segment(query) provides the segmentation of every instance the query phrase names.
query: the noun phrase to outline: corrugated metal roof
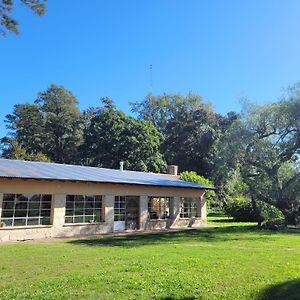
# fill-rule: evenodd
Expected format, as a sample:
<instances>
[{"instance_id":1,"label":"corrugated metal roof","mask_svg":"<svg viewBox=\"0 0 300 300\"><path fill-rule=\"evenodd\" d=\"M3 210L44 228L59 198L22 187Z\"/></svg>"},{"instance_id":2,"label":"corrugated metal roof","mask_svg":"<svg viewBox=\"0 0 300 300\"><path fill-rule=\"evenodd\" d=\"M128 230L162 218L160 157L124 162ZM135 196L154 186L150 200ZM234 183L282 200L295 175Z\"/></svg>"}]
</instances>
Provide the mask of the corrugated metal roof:
<instances>
[{"instance_id":1,"label":"corrugated metal roof","mask_svg":"<svg viewBox=\"0 0 300 300\"><path fill-rule=\"evenodd\" d=\"M183 181L169 176L159 174L124 170L123 171L112 169L74 165L58 164L53 163L37 162L24 161L18 160L0 159L0 177L9 178L55 180L78 181L105 183L131 184L138 185L158 186L173 187L189 188L200 189L214 189L214 188L190 182Z\"/></svg>"}]
</instances>

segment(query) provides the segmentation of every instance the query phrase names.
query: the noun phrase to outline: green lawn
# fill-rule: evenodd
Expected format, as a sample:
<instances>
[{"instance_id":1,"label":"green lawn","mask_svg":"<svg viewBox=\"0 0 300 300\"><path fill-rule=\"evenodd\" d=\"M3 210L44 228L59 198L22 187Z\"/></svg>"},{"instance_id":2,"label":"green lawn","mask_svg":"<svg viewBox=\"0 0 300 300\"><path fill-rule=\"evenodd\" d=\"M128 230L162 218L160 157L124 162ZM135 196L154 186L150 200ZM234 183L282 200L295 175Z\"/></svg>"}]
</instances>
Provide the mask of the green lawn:
<instances>
[{"instance_id":1,"label":"green lawn","mask_svg":"<svg viewBox=\"0 0 300 300\"><path fill-rule=\"evenodd\" d=\"M210 218L210 223L220 227L205 229L111 237L97 237L67 240L59 240L6 244L0 244L0 299L200 299L300 299L300 232L296 230L277 232L257 230L252 224L240 223L232 223L230 219L215 216Z\"/></svg>"}]
</instances>

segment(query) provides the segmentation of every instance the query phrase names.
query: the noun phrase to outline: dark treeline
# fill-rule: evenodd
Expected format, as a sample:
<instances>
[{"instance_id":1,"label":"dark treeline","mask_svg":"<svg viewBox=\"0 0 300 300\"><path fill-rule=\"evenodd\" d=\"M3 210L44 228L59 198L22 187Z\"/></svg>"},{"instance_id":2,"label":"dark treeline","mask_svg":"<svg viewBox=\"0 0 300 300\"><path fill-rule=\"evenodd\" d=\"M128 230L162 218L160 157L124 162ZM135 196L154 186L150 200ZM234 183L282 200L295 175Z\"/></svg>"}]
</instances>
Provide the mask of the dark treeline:
<instances>
[{"instance_id":1,"label":"dark treeline","mask_svg":"<svg viewBox=\"0 0 300 300\"><path fill-rule=\"evenodd\" d=\"M51 85L46 91L39 93L35 102L15 105L12 114L7 115L5 122L9 132L1 141L3 158L47 161L113 168L117 168L120 161L124 161L125 168L133 170L163 172L168 164L178 164L180 171L194 171L212 181L219 187L218 198L219 203L229 210L235 208L232 203L241 203L244 209L248 207L251 211L261 202L276 207L284 216L286 222L296 224L300 222L300 189L299 166L300 142L300 90L298 85L290 88L286 96L277 102L263 105L250 105L241 113L233 112L223 115L216 113L210 104L205 103L200 95L189 94L185 96L174 94L166 94L159 96L149 95L142 101L131 103L132 111L136 118L128 116L118 109L110 98L102 98L99 107L92 107L83 112L79 111L77 98L62 86Z\"/></svg>"}]
</instances>

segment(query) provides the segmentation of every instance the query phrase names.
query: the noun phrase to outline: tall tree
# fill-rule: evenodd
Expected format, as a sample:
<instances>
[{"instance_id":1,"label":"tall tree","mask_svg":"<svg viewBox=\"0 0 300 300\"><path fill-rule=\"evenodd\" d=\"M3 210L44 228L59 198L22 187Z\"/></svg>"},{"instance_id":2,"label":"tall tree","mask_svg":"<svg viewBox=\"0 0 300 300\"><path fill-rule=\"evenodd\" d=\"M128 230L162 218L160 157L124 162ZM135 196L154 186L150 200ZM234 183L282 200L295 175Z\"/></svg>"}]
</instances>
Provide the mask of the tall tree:
<instances>
[{"instance_id":1,"label":"tall tree","mask_svg":"<svg viewBox=\"0 0 300 300\"><path fill-rule=\"evenodd\" d=\"M8 136L1 140L4 146L4 155L9 155L9 152L14 148L10 146L15 142L22 146L26 152L35 154L33 153L43 152L44 148L44 118L42 113L38 104L18 104L14 106L13 114L8 114L5 121L6 127L9 131Z\"/></svg>"},{"instance_id":2,"label":"tall tree","mask_svg":"<svg viewBox=\"0 0 300 300\"><path fill-rule=\"evenodd\" d=\"M19 24L17 20L11 16L16 1L12 0L0 0L0 35L5 36L6 36L8 32L12 32L16 34L20 33L19 32ZM27 7L33 12L39 16L41 16L45 14L46 9L45 4L48 0L20 0L21 3Z\"/></svg>"},{"instance_id":3,"label":"tall tree","mask_svg":"<svg viewBox=\"0 0 300 300\"><path fill-rule=\"evenodd\" d=\"M71 163L77 161L77 150L82 140L83 128L83 120L82 115L78 107L78 102L75 96L69 91L62 86L57 86L53 84L44 92L39 93L38 98L35 102L36 104L40 105L40 110L43 114L45 119L45 146L44 153L53 161L60 163Z\"/></svg>"},{"instance_id":4,"label":"tall tree","mask_svg":"<svg viewBox=\"0 0 300 300\"><path fill-rule=\"evenodd\" d=\"M189 94L186 96L169 94L165 94L161 96L148 95L144 101L140 102L131 103L132 111L137 114L139 119L145 120L149 120L155 124L164 136L164 140L161 146L161 150L169 164L178 164L181 171L188 170L193 170L206 177L210 177L213 171L212 158L214 154L214 144L224 130L226 130L235 118L236 114L229 114L228 117L224 117L214 112L210 104L204 103L202 97L198 95Z\"/></svg>"},{"instance_id":5,"label":"tall tree","mask_svg":"<svg viewBox=\"0 0 300 300\"><path fill-rule=\"evenodd\" d=\"M223 160L223 164L219 166L228 172L229 168L239 167L243 181L248 185L248 191L253 199L264 201L275 206L283 212L288 222L300 223L300 175L298 165L300 150L300 93L299 84L291 88L288 96L275 103L249 106L247 111L244 114L244 118L236 122L221 140L224 149L218 153L219 161Z\"/></svg>"},{"instance_id":6,"label":"tall tree","mask_svg":"<svg viewBox=\"0 0 300 300\"><path fill-rule=\"evenodd\" d=\"M89 109L85 115L88 119L86 122L86 126L84 134L84 142L81 149L84 154L85 159L84 163L89 165L113 168L118 168L120 161L124 161L124 167L132 170L149 171L161 171L165 166L165 162L159 151L159 147L161 142L162 136L151 122L147 121L139 121L127 116L122 112L117 109L111 100L107 98L102 99L103 107Z\"/></svg>"}]
</instances>

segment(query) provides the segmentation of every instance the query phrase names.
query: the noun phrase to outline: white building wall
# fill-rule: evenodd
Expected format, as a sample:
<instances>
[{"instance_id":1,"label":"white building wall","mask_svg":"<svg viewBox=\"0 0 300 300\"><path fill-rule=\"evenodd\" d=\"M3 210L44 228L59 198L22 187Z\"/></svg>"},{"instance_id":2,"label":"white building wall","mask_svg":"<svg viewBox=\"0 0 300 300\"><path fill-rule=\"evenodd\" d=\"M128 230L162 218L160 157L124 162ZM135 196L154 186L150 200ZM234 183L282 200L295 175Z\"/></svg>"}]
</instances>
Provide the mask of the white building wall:
<instances>
[{"instance_id":1,"label":"white building wall","mask_svg":"<svg viewBox=\"0 0 300 300\"><path fill-rule=\"evenodd\" d=\"M88 235L108 233L113 232L114 218L114 199L115 195L133 195L140 196L140 230L186 227L190 225L189 220L182 220L179 218L180 212L180 197L187 196L199 197L205 192L201 190L159 187L119 185L92 184L90 183L54 182L27 180L16 180L0 179L0 217L1 215L2 200L4 193L20 193L52 194L52 210L51 214L52 224L48 225L21 227L0 227L0 241L8 241L25 240L58 237L70 237L78 235ZM88 224L65 224L65 214L66 194L91 195L102 195L103 203L104 222ZM170 219L166 220L150 220L148 213L148 196L155 195L172 197L170 211ZM201 219L197 220L191 226L201 226L206 219L206 207L205 198L201 199Z\"/></svg>"}]
</instances>

